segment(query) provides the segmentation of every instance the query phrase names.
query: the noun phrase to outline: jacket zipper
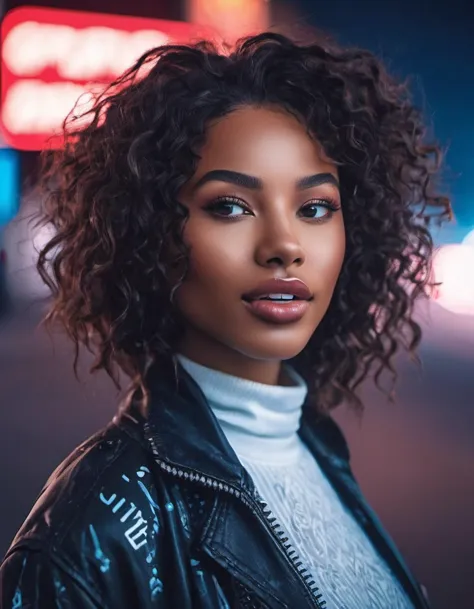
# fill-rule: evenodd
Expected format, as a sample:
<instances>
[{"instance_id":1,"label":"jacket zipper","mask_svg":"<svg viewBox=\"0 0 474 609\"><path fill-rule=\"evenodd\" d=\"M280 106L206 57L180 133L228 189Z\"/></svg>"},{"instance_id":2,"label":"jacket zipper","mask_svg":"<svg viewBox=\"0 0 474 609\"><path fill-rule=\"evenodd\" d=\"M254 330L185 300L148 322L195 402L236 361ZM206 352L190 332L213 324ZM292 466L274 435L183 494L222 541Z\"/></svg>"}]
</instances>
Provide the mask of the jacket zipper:
<instances>
[{"instance_id":1,"label":"jacket zipper","mask_svg":"<svg viewBox=\"0 0 474 609\"><path fill-rule=\"evenodd\" d=\"M319 590L310 573L304 575L306 568L300 569L302 562L289 542L281 526L271 514L271 510L264 510L268 506L257 493L253 499L245 493L231 485L193 470L186 471L171 465L160 459L153 438L149 438L156 462L162 470L175 477L199 484L208 488L225 492L239 499L270 531L282 549L292 568L297 574L304 587L310 592L315 609L325 609L326 605ZM257 501L264 518L264 520L254 506L254 501Z\"/></svg>"}]
</instances>

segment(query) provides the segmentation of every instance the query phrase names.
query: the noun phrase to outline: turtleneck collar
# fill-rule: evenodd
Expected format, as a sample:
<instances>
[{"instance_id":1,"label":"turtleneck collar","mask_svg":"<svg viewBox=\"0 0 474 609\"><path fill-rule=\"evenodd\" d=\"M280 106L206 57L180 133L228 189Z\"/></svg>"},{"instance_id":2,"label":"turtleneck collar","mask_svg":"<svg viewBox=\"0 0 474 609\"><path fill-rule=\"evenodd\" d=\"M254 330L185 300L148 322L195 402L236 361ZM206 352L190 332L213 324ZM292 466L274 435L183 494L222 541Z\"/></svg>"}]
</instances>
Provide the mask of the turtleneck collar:
<instances>
[{"instance_id":1,"label":"turtleneck collar","mask_svg":"<svg viewBox=\"0 0 474 609\"><path fill-rule=\"evenodd\" d=\"M285 369L295 384L291 386L276 386L259 383L230 375L201 365L178 353L177 358L183 367L200 387L230 444L239 458L274 464L289 464L297 461L299 448L301 442L298 435L303 404L307 394L307 386L304 380L292 367L285 365Z\"/></svg>"}]
</instances>

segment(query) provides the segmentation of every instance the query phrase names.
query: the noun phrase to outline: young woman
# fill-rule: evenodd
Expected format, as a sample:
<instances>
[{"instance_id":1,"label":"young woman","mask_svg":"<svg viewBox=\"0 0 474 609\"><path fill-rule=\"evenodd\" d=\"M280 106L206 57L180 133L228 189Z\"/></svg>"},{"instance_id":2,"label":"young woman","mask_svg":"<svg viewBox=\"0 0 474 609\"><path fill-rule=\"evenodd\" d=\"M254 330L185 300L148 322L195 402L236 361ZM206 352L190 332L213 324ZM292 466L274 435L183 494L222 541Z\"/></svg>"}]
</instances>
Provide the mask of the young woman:
<instances>
[{"instance_id":1,"label":"young woman","mask_svg":"<svg viewBox=\"0 0 474 609\"><path fill-rule=\"evenodd\" d=\"M163 46L149 52L93 106L87 121L69 123L63 149L47 157L44 178L46 219L57 232L39 256L39 271L54 293L49 319L61 322L75 343L96 351L95 369L104 369L114 377L120 368L133 379L132 389L112 423L77 449L53 474L8 552L1 568L1 607L152 609L204 609L245 608L410 609L428 607L423 591L365 501L351 472L346 441L328 413L344 400L360 406L355 389L370 371L392 371L392 358L401 342L412 352L420 341L420 328L412 318L413 302L428 289L432 244L427 227L429 215L449 216L449 201L435 194L431 184L440 164L438 147L424 143L424 127L406 92L369 52L295 43L281 35L266 33L245 40L230 53L205 42L192 46Z\"/></svg>"}]
</instances>

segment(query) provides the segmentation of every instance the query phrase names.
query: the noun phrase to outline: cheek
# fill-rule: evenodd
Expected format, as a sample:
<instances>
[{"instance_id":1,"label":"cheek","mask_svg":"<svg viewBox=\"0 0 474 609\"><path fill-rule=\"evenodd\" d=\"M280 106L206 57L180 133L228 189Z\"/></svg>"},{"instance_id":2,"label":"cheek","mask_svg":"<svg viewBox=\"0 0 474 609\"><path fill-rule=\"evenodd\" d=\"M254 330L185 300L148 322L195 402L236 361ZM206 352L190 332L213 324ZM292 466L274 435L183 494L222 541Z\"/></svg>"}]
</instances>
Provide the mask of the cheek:
<instances>
[{"instance_id":1,"label":"cheek","mask_svg":"<svg viewBox=\"0 0 474 609\"><path fill-rule=\"evenodd\" d=\"M221 247L213 247L213 243L210 239L208 243L193 247L190 253L189 268L187 279L190 285L211 286L215 288L221 283L228 283L232 274L232 269L235 269L237 254L234 256Z\"/></svg>"},{"instance_id":2,"label":"cheek","mask_svg":"<svg viewBox=\"0 0 474 609\"><path fill-rule=\"evenodd\" d=\"M341 271L344 259L345 251L345 234L343 225L334 228L336 229L319 235L306 250L309 254L307 261L311 267L315 269L315 279L319 284L321 290L328 290L332 291Z\"/></svg>"},{"instance_id":3,"label":"cheek","mask_svg":"<svg viewBox=\"0 0 474 609\"><path fill-rule=\"evenodd\" d=\"M342 268L345 255L345 235L343 231L342 234L336 242L332 251L332 256L327 262L330 272L335 275L335 281L338 278Z\"/></svg>"},{"instance_id":4,"label":"cheek","mask_svg":"<svg viewBox=\"0 0 474 609\"><path fill-rule=\"evenodd\" d=\"M231 282L234 275L243 269L248 268L247 263L249 252L249 246L252 242L252 237L247 230L237 224L233 226L223 226L213 223L196 220L193 224L189 223L189 230L184 236L191 247L190 258L190 280L198 279L204 282L212 282L219 278L223 278L225 283Z\"/></svg>"},{"instance_id":5,"label":"cheek","mask_svg":"<svg viewBox=\"0 0 474 609\"><path fill-rule=\"evenodd\" d=\"M201 302L207 298L211 298L214 304L224 298L235 285L235 277L247 266L243 262L245 255L241 237L235 240L231 234L227 233L226 238L222 239L222 231L217 235L208 227L202 226L202 231L191 227L185 236L187 242L191 247L188 272L182 287L178 292L177 296L186 297L199 295Z\"/></svg>"}]
</instances>

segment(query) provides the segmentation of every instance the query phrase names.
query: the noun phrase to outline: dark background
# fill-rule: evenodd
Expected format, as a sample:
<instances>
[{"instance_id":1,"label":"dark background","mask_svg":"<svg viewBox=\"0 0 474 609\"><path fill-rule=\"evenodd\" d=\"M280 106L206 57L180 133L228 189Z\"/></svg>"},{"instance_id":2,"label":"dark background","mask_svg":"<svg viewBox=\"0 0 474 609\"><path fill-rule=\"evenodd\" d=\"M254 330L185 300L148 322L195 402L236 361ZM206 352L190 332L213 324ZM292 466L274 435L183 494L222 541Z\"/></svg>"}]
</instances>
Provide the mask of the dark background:
<instances>
[{"instance_id":1,"label":"dark background","mask_svg":"<svg viewBox=\"0 0 474 609\"><path fill-rule=\"evenodd\" d=\"M435 609L474 609L474 317L455 315L433 303L419 306L417 314L426 334L420 353L424 364L422 372L401 357L397 403L390 404L368 384L364 389L366 409L361 421L342 407L334 413L347 435L351 448L354 469L365 492L420 581L427 587ZM10 281L15 302L14 312L0 326L0 555L5 551L50 472L81 441L110 419L117 404L117 394L106 376L89 377L87 373L88 356L84 356L80 367L82 382L76 382L72 373L72 348L60 334L52 340L36 326L42 310L34 302L41 291L31 268L32 255L31 236L20 216L6 228L5 237L12 265ZM411 76L415 98L423 108L441 144L447 148L445 184L454 201L456 224L435 234L437 243L460 241L474 225L474 42L474 5L466 1L326 0L302 0L290 3L271 3L305 28L309 24L328 30L341 42L368 48L380 55L398 76ZM35 2L47 6L178 19L184 16L180 2L62 0L58 2ZM34 168L35 154L23 155L23 174L26 178ZM32 2L7 2L6 9Z\"/></svg>"}]
</instances>

